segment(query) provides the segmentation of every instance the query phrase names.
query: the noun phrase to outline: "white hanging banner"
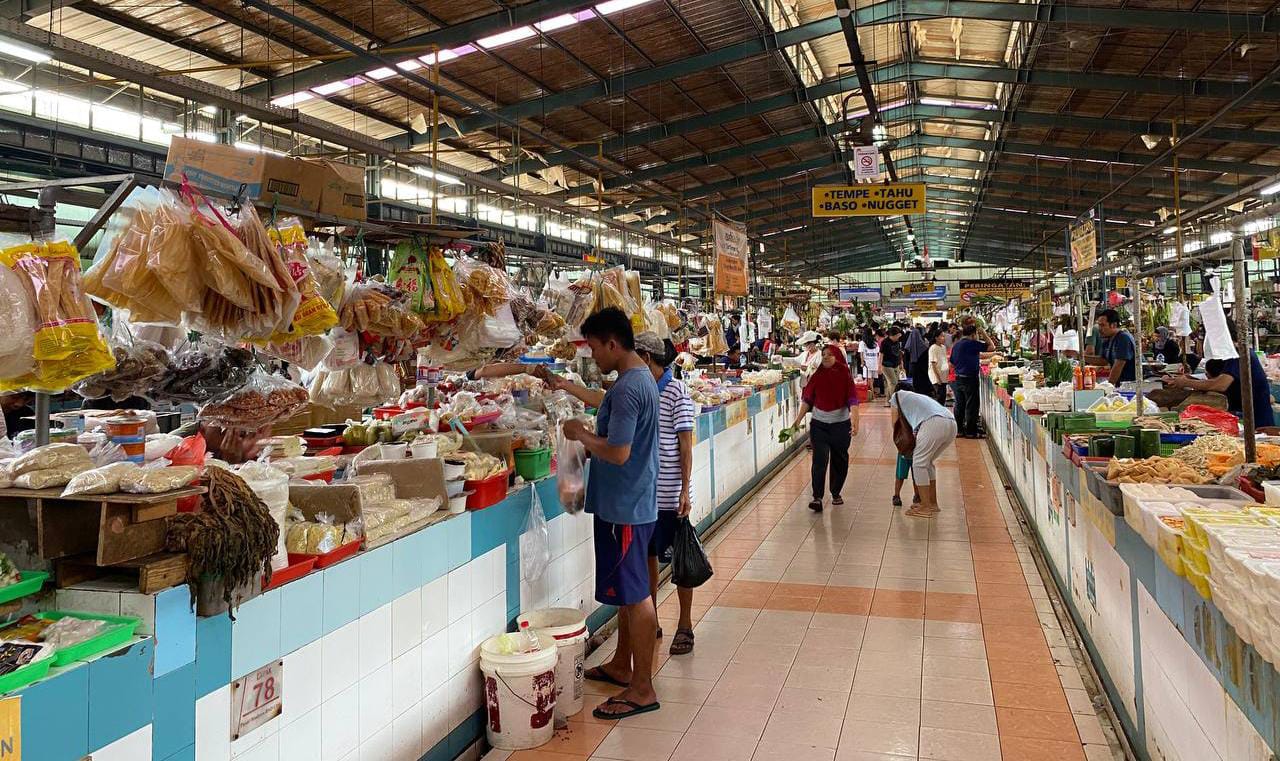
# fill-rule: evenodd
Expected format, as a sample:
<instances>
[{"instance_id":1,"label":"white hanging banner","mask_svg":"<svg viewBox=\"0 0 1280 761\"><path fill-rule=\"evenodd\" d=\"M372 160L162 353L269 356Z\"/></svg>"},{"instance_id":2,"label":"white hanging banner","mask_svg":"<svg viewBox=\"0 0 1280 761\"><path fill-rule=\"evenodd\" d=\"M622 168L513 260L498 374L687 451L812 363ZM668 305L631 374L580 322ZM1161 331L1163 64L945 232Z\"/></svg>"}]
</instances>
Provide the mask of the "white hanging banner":
<instances>
[{"instance_id":1,"label":"white hanging banner","mask_svg":"<svg viewBox=\"0 0 1280 761\"><path fill-rule=\"evenodd\" d=\"M854 175L856 180L873 179L880 177L880 162L879 149L874 146L855 146L854 151Z\"/></svg>"}]
</instances>

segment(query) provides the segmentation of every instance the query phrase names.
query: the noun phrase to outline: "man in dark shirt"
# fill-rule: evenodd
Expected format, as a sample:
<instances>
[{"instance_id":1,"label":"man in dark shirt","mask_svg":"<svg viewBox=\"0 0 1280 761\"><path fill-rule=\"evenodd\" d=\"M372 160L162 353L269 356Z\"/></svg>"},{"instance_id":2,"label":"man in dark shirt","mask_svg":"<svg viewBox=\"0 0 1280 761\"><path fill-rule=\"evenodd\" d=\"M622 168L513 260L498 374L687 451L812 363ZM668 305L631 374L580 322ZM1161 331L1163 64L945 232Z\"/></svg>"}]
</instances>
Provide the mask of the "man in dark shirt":
<instances>
[{"instance_id":1,"label":"man in dark shirt","mask_svg":"<svg viewBox=\"0 0 1280 761\"><path fill-rule=\"evenodd\" d=\"M1091 362L1091 364L1110 366L1109 380L1115 387L1124 382L1136 380L1136 348L1134 340L1131 335L1120 327L1119 313L1114 309L1107 309L1097 315L1096 322L1097 328L1104 341L1100 358Z\"/></svg>"},{"instance_id":2,"label":"man in dark shirt","mask_svg":"<svg viewBox=\"0 0 1280 761\"><path fill-rule=\"evenodd\" d=\"M1207 378L1202 380L1185 375L1167 377L1163 380L1166 386L1189 389L1195 391L1206 391L1222 393L1227 397L1228 409L1238 416L1242 414L1241 359L1236 358L1225 360L1210 360L1205 363ZM1275 417L1271 402L1269 380L1256 354L1250 353L1251 385L1255 428L1275 427ZM1234 322L1228 322L1228 328L1233 344L1236 339L1236 330Z\"/></svg>"},{"instance_id":3,"label":"man in dark shirt","mask_svg":"<svg viewBox=\"0 0 1280 761\"><path fill-rule=\"evenodd\" d=\"M961 331L961 338L953 344L950 357L951 365L956 377L953 389L956 398L955 413L959 435L966 438L980 438L978 422L980 361L992 355L994 346L984 330L980 332L976 324L966 324Z\"/></svg>"}]
</instances>

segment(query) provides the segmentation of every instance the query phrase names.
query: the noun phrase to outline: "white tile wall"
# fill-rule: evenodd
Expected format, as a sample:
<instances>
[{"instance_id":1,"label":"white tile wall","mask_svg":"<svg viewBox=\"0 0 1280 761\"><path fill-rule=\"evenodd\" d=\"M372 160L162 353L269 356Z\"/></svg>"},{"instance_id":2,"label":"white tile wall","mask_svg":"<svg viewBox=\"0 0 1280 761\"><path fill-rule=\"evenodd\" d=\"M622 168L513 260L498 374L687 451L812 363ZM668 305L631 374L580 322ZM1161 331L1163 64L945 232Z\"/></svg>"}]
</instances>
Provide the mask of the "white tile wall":
<instances>
[{"instance_id":1,"label":"white tile wall","mask_svg":"<svg viewBox=\"0 0 1280 761\"><path fill-rule=\"evenodd\" d=\"M539 580L530 580L521 568L521 607L525 610L549 607L569 607L581 610L588 615L600 606L594 599L594 553L592 541L592 517L584 513L578 515L560 514L549 521L549 543L552 559L547 570Z\"/></svg>"},{"instance_id":2,"label":"white tile wall","mask_svg":"<svg viewBox=\"0 0 1280 761\"><path fill-rule=\"evenodd\" d=\"M284 657L284 702L281 716L232 744L229 739L230 693L229 685L197 701L197 761L410 761L416 761L482 704L482 684L478 664L478 647L484 639L507 630L506 546L500 546L445 576L412 591ZM134 752L143 739L130 736L95 754L111 751L108 761L150 758L150 733L148 727L145 752ZM562 537L577 550L591 529L589 521L563 520ZM567 571L580 568L581 558L562 559ZM118 593L96 600L104 605L121 599Z\"/></svg>"}]
</instances>

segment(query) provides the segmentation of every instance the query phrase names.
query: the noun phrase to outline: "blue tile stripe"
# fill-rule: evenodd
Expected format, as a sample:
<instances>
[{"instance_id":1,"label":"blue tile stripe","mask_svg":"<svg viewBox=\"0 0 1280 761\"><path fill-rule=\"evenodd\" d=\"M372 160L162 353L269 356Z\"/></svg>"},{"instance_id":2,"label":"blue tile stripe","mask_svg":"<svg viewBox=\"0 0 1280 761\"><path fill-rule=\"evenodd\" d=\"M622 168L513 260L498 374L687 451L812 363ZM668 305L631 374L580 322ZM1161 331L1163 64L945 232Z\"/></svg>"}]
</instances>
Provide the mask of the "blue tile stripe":
<instances>
[{"instance_id":1,"label":"blue tile stripe","mask_svg":"<svg viewBox=\"0 0 1280 761\"><path fill-rule=\"evenodd\" d=\"M195 701L229 684L234 678L285 655L500 546L506 545L506 613L510 623L520 611L519 538L530 506L532 489L520 489L498 505L457 516L377 549L363 553L255 598L239 608L235 622L225 615L196 619L185 587L157 594L156 635L89 663L74 664L21 691L24 744L29 757L50 761L76 761L148 724L152 724L152 761L193 761L195 754ZM450 732L448 737L422 757L431 761L452 759L484 736L484 713L480 710ZM775 472L801 442L795 442L727 499L713 493L714 510L698 526L700 533L731 510L740 498ZM699 417L699 440L708 440L711 448L711 487L714 493L714 437L725 430L723 409ZM554 476L532 485L549 520L562 512ZM592 632L605 625L617 611L604 606L587 617ZM789 387L766 390L781 402L792 394ZM758 398L752 398L748 409L767 412ZM755 462L762 463L763 455L754 451Z\"/></svg>"},{"instance_id":2,"label":"blue tile stripe","mask_svg":"<svg viewBox=\"0 0 1280 761\"><path fill-rule=\"evenodd\" d=\"M1280 672L1257 653L1256 649L1241 639L1213 602L1203 599L1187 580L1172 573L1149 545L1123 520L1115 519L1115 550L1128 569L1133 647L1135 702L1133 713L1120 697L1115 683L1094 643L1071 593L1065 591L1062 596L1135 752L1144 760L1149 758L1145 743L1145 707L1141 653L1142 636L1139 623L1139 584L1148 593L1272 750L1280 749ZM1065 484L1084 489L1079 467L1062 455L1060 448L1047 447L1046 453L1055 467L1066 467L1076 478L1059 476ZM1069 571L1064 576L1052 562L1047 566L1059 590L1070 590ZM1008 470L1016 466L999 445L994 450ZM1037 524L1035 511L1026 511L1038 533L1050 528ZM1024 504L1031 504L1016 478L1015 490ZM999 427L1001 420L988 421L989 428ZM990 384L984 384L984 391L990 392Z\"/></svg>"}]
</instances>

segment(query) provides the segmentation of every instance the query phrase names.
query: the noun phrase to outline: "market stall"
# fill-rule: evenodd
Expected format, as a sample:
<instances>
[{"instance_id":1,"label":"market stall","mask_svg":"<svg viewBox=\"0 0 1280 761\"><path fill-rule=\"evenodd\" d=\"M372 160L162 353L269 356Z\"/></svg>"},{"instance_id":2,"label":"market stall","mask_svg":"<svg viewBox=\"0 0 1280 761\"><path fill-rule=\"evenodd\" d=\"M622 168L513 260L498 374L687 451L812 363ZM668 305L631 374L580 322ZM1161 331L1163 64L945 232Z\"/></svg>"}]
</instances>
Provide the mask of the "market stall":
<instances>
[{"instance_id":1,"label":"market stall","mask_svg":"<svg viewBox=\"0 0 1280 761\"><path fill-rule=\"evenodd\" d=\"M1133 408L1089 413L1030 410L993 376L984 380L982 410L993 449L1013 493L1023 506L1061 596L1069 610L1131 745L1142 758L1183 757L1238 759L1269 758L1280 745L1275 719L1276 665L1280 663L1276 552L1280 549L1279 493L1271 483L1280 448L1259 439L1256 465L1246 465L1245 448L1234 417L1213 412L1140 415ZM1098 403L1097 392L1071 392L1074 410Z\"/></svg>"},{"instance_id":2,"label":"market stall","mask_svg":"<svg viewBox=\"0 0 1280 761\"><path fill-rule=\"evenodd\" d=\"M500 243L466 242L474 230L409 224L369 231L316 233L304 220L210 198L184 181L175 186L138 185L121 192L83 274L76 245L28 230L0 244L0 292L18 326L0 346L0 389L37 392L37 435L0 443L0 501L7 507L0 539L0 693L20 697L23 743L30 757L76 760L90 754L123 759L144 734L157 759L188 751L224 758L270 737L283 725L315 736L317 758L388 743L430 758L452 758L483 735L476 648L526 611L553 606L577 608L595 629L613 614L594 603L589 521L561 503L572 462L558 456L560 422L594 413L550 381L553 375L596 384L603 381L576 329L593 312L616 305L639 331L648 329L713 362L686 374L698 405L692 519L704 532L793 451L778 435L795 413L795 373L725 368L727 316L643 295L639 275L620 266L550 279L538 291L515 285ZM388 254L386 277L366 276L371 245ZM107 411L80 408L78 399L103 401ZM184 426L161 433L161 419Z\"/></svg>"}]
</instances>

